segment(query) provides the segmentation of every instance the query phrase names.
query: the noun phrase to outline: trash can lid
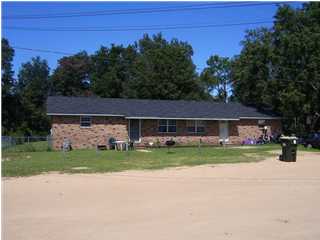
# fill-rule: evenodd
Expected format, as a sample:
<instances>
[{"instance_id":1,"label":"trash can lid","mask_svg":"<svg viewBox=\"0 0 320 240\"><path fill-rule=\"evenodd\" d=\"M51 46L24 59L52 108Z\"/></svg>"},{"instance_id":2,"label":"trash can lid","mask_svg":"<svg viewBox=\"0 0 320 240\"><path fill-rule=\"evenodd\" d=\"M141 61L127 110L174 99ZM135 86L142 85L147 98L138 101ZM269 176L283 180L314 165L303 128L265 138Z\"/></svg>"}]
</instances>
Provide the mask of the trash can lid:
<instances>
[{"instance_id":1,"label":"trash can lid","mask_svg":"<svg viewBox=\"0 0 320 240\"><path fill-rule=\"evenodd\" d=\"M289 140L296 140L299 138L292 136L282 136L284 137L280 137L280 139Z\"/></svg>"}]
</instances>

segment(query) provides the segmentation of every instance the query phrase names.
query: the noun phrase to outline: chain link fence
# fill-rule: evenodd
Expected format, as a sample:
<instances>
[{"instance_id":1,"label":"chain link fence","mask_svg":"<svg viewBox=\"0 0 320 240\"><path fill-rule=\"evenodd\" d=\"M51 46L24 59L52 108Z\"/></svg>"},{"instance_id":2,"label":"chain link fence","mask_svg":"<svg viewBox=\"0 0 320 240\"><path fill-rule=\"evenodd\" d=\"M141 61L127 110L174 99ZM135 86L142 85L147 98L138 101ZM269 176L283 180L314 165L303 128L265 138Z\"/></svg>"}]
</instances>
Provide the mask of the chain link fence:
<instances>
[{"instance_id":1,"label":"chain link fence","mask_svg":"<svg viewBox=\"0 0 320 240\"><path fill-rule=\"evenodd\" d=\"M6 136L2 136L1 139L1 145L2 151L7 152L34 152L51 151L52 149L52 140L51 136L34 136L18 137Z\"/></svg>"}]
</instances>

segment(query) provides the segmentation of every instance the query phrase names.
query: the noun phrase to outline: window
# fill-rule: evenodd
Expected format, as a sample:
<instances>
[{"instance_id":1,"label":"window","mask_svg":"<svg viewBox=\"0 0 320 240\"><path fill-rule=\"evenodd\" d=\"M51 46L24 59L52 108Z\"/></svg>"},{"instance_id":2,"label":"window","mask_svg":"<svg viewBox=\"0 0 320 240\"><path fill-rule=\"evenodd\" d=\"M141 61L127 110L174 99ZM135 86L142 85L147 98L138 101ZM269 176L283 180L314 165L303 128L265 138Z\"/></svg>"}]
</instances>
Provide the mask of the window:
<instances>
[{"instance_id":1,"label":"window","mask_svg":"<svg viewBox=\"0 0 320 240\"><path fill-rule=\"evenodd\" d=\"M162 119L160 120L159 121L159 126L158 131L162 133L171 132L176 132L176 120L172 120Z\"/></svg>"},{"instance_id":2,"label":"window","mask_svg":"<svg viewBox=\"0 0 320 240\"><path fill-rule=\"evenodd\" d=\"M81 116L80 119L80 127L84 128L88 128L91 127L91 116Z\"/></svg>"},{"instance_id":3,"label":"window","mask_svg":"<svg viewBox=\"0 0 320 240\"><path fill-rule=\"evenodd\" d=\"M159 127L158 131L161 132L167 132L167 120L159 120Z\"/></svg>"},{"instance_id":4,"label":"window","mask_svg":"<svg viewBox=\"0 0 320 240\"><path fill-rule=\"evenodd\" d=\"M203 133L205 130L205 125L204 121L197 120L195 121L187 121L187 131L190 133Z\"/></svg>"},{"instance_id":5,"label":"window","mask_svg":"<svg viewBox=\"0 0 320 240\"><path fill-rule=\"evenodd\" d=\"M265 120L258 120L258 126L261 130L262 129L265 127Z\"/></svg>"},{"instance_id":6,"label":"window","mask_svg":"<svg viewBox=\"0 0 320 240\"><path fill-rule=\"evenodd\" d=\"M196 128L195 123L197 121L187 121L187 131L191 133L192 133L196 132Z\"/></svg>"},{"instance_id":7,"label":"window","mask_svg":"<svg viewBox=\"0 0 320 240\"><path fill-rule=\"evenodd\" d=\"M205 122L203 121L196 121L196 130L198 133L202 133L205 132Z\"/></svg>"}]
</instances>

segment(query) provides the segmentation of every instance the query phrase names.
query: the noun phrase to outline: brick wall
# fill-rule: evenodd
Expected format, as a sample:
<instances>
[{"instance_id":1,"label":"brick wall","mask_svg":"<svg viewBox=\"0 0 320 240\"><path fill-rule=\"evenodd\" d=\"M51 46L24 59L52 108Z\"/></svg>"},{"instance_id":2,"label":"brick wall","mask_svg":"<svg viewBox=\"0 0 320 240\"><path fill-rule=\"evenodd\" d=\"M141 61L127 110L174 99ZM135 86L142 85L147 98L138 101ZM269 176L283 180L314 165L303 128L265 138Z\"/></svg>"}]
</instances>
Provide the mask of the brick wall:
<instances>
[{"instance_id":1,"label":"brick wall","mask_svg":"<svg viewBox=\"0 0 320 240\"><path fill-rule=\"evenodd\" d=\"M72 146L74 149L95 148L99 144L106 144L108 138L113 137L119 140L127 140L128 136L127 125L127 120L123 118L117 117L92 117L92 123L90 128L80 128L80 116L53 116L52 121L53 148L57 150L61 148L64 138L67 138L71 140Z\"/></svg>"},{"instance_id":2,"label":"brick wall","mask_svg":"<svg viewBox=\"0 0 320 240\"><path fill-rule=\"evenodd\" d=\"M197 144L201 138L202 142L206 144L219 144L219 121L205 121L205 133L198 134L196 133L189 133L187 130L187 122L183 120L177 120L177 133L158 133L158 121L156 120L142 120L141 127L142 125L141 134L141 145L148 145L149 142L155 142L159 141L162 145L168 140L172 138L178 143L182 145ZM262 130L258 127L258 120L242 119L238 121L229 121L229 144L240 144L244 139L249 137L251 138L255 137L258 138L262 134ZM268 134L276 132L281 132L281 124L280 120L266 120L265 124L268 128Z\"/></svg>"},{"instance_id":3,"label":"brick wall","mask_svg":"<svg viewBox=\"0 0 320 240\"><path fill-rule=\"evenodd\" d=\"M237 144L241 143L244 139L249 138L254 138L254 137L258 138L262 133L262 131L258 124L258 120L254 119L242 119L239 121L231 121L229 124L229 131L230 139L231 143L237 143ZM267 126L267 134L270 135L276 133L280 133L281 131L281 121L279 120L266 120L265 122L265 126Z\"/></svg>"},{"instance_id":4,"label":"brick wall","mask_svg":"<svg viewBox=\"0 0 320 240\"><path fill-rule=\"evenodd\" d=\"M60 149L64 138L70 139L74 149L91 148L95 148L97 144L106 144L108 137L114 137L119 140L128 140L128 122L126 119L119 117L92 117L92 126L89 128L80 128L80 116L53 116L52 121L53 145L54 149ZM140 145L146 145L150 142L156 143L158 139L161 144L172 138L180 144L183 145L197 144L200 138L206 144L219 144L219 121L205 121L205 133L200 134L194 133L188 133L187 128L187 122L184 120L177 120L177 133L158 133L158 120L141 120L141 141ZM259 137L262 132L258 125L258 120L244 119L238 121L229 121L229 143L234 144L239 144L246 138ZM268 134L277 132L281 132L281 120L266 120L265 124L268 128Z\"/></svg>"},{"instance_id":5,"label":"brick wall","mask_svg":"<svg viewBox=\"0 0 320 240\"><path fill-rule=\"evenodd\" d=\"M219 127L217 121L206 121L206 132L203 134L192 133L188 133L187 128L187 122L184 120L176 120L177 126L177 133L158 133L158 120L142 120L141 126L142 126L141 132L142 138L142 145L146 145L150 142L155 142L159 141L162 145L168 140L173 139L180 144L194 144L198 143L201 137L202 141L208 144L219 144Z\"/></svg>"}]
</instances>

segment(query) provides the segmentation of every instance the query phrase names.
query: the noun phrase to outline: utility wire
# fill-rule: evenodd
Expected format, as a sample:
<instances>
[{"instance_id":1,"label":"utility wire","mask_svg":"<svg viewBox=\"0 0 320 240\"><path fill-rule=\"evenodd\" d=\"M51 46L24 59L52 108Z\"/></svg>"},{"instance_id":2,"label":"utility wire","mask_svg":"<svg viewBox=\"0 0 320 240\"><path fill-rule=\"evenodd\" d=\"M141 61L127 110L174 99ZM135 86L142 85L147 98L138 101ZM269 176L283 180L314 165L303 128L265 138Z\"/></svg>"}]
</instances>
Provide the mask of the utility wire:
<instances>
[{"instance_id":1,"label":"utility wire","mask_svg":"<svg viewBox=\"0 0 320 240\"><path fill-rule=\"evenodd\" d=\"M3 29L23 31L43 31L66 32L108 32L131 31L162 30L186 29L209 28L215 28L239 26L249 25L264 24L274 22L269 20L270 21L262 21L248 22L236 23L214 24L210 23L202 24L191 24L187 25L185 24L165 25L135 26L127 27L129 26L123 27L117 27L119 28L113 27L67 27L61 28L63 27L49 28L34 28L14 26L3 27Z\"/></svg>"},{"instance_id":2,"label":"utility wire","mask_svg":"<svg viewBox=\"0 0 320 240\"><path fill-rule=\"evenodd\" d=\"M28 48L24 47L12 46L13 49L22 50L31 51L40 52L49 53L61 55L74 55L74 53L63 52L61 51L56 51L41 49Z\"/></svg>"},{"instance_id":3,"label":"utility wire","mask_svg":"<svg viewBox=\"0 0 320 240\"><path fill-rule=\"evenodd\" d=\"M137 11L146 11L169 10L173 10L177 8L186 8L193 7L212 6L221 4L224 5L227 3L218 3L214 4L210 3L205 3L203 4L198 4L179 6L158 7L156 8L141 8L121 9L116 9L97 11L93 11L69 12L55 13L51 14L49 13L45 15L43 14L39 14L19 15L14 15L4 16L4 18L18 18L23 17L21 18L36 17L34 18L41 17L63 17L66 15L70 15L74 16L92 14L104 14L119 13ZM244 3L250 3L248 2L241 2Z\"/></svg>"},{"instance_id":4,"label":"utility wire","mask_svg":"<svg viewBox=\"0 0 320 240\"><path fill-rule=\"evenodd\" d=\"M154 13L169 12L190 11L194 10L215 9L233 8L244 7L262 6L269 5L277 5L283 3L292 3L290 2L278 2L250 3L244 2L246 3L231 3L222 5L214 4L201 4L185 6L172 8L147 8L119 10L100 11L88 12L69 13L59 14L33 15L13 15L3 16L3 19L9 20L10 19L34 19L63 18L84 17L101 16L112 15L135 14Z\"/></svg>"}]
</instances>

